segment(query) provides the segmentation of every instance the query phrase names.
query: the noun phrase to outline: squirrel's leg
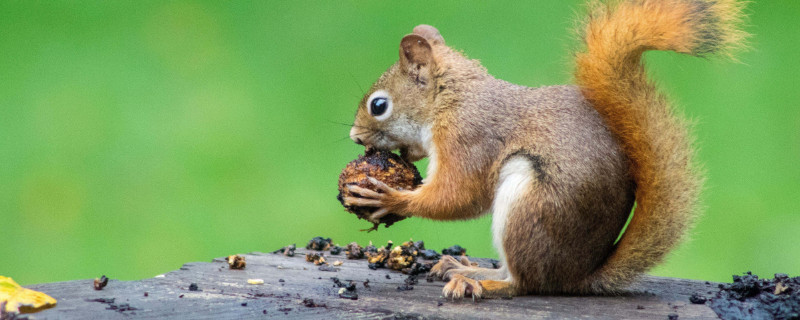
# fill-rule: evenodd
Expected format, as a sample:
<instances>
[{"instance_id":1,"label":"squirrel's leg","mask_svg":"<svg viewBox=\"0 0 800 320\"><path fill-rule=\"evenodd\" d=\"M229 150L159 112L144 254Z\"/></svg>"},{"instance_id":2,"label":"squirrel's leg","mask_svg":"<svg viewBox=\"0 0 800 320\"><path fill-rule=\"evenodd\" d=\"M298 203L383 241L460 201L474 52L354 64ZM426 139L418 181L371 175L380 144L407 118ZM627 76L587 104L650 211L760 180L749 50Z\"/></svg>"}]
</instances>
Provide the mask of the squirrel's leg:
<instances>
[{"instance_id":1,"label":"squirrel's leg","mask_svg":"<svg viewBox=\"0 0 800 320\"><path fill-rule=\"evenodd\" d=\"M530 161L524 157L515 157L508 160L501 170L492 207L493 219L492 223L493 241L502 263L501 269L483 269L477 272L469 272L451 271L467 269L470 267L456 268L444 272L445 276L450 271L452 275L450 281L443 290L444 297L460 298L470 295L474 298L487 297L499 297L515 295L524 293L519 283L518 270L509 269L509 260L506 254L506 245L527 246L528 242L518 243L506 236L509 226L509 217L513 215L523 213L530 209L526 201L530 197L532 185L534 181L534 175ZM470 276L485 276L479 281ZM485 277L493 272L496 277ZM445 262L446 266L451 266L453 262Z\"/></svg>"}]
</instances>

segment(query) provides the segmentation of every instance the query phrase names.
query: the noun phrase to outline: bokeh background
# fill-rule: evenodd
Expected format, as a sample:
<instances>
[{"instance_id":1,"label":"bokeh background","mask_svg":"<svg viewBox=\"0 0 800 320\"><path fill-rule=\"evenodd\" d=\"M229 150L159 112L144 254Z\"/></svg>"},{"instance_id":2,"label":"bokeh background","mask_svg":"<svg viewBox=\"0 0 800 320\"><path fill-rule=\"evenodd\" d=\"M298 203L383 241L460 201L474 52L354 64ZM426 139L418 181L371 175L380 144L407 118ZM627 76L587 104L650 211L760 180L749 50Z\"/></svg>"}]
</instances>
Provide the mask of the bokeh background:
<instances>
[{"instance_id":1,"label":"bokeh background","mask_svg":"<svg viewBox=\"0 0 800 320\"><path fill-rule=\"evenodd\" d=\"M228 254L272 250L322 234L339 243L420 239L436 250L459 243L472 255L493 257L489 215L473 221L444 223L412 218L372 233L359 232L370 224L344 212L335 198L338 173L363 150L347 138L356 105L369 85L397 58L399 40L420 22L437 26L449 44L480 60L495 77L530 86L570 83L570 50L577 45L571 30L581 1L554 0L521 2L224 1L208 2L166 1L0 1L0 275L11 276L23 284L93 278L104 274L117 279L140 279L173 270L190 261L205 261ZM750 50L738 55L739 63L716 59L700 59L669 53L648 53L646 58L652 76L696 124L700 158L708 172L705 213L687 242L653 273L658 275L723 281L748 269L767 277L778 271L800 276L800 61L800 1L752 1L749 7Z\"/></svg>"}]
</instances>

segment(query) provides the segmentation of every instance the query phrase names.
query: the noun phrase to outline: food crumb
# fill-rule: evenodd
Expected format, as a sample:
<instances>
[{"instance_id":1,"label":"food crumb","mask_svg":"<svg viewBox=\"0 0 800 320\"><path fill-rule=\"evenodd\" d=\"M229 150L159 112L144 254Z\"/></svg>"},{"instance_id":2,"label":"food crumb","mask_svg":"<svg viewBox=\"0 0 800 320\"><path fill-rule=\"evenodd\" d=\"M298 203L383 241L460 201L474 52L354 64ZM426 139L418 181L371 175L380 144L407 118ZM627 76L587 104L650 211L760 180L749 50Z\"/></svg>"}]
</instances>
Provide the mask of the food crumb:
<instances>
[{"instance_id":1,"label":"food crumb","mask_svg":"<svg viewBox=\"0 0 800 320\"><path fill-rule=\"evenodd\" d=\"M108 283L109 279L104 275L100 277L102 278L95 278L93 284L94 289L97 290L102 290Z\"/></svg>"},{"instance_id":2,"label":"food crumb","mask_svg":"<svg viewBox=\"0 0 800 320\"><path fill-rule=\"evenodd\" d=\"M307 262L311 262L315 264L315 265L319 265L326 264L326 261L324 257L323 253L307 253L305 257Z\"/></svg>"},{"instance_id":3,"label":"food crumb","mask_svg":"<svg viewBox=\"0 0 800 320\"><path fill-rule=\"evenodd\" d=\"M354 242L348 244L345 249L345 252L347 259L360 259L364 257L364 253L362 248L358 243Z\"/></svg>"},{"instance_id":4,"label":"food crumb","mask_svg":"<svg viewBox=\"0 0 800 320\"><path fill-rule=\"evenodd\" d=\"M442 250L442 254L445 255L457 256L466 255L466 249L462 247L459 245L453 245L452 247L446 248Z\"/></svg>"},{"instance_id":5,"label":"food crumb","mask_svg":"<svg viewBox=\"0 0 800 320\"><path fill-rule=\"evenodd\" d=\"M338 260L334 262L333 265L336 266L340 266L344 263L343 262Z\"/></svg>"},{"instance_id":6,"label":"food crumb","mask_svg":"<svg viewBox=\"0 0 800 320\"><path fill-rule=\"evenodd\" d=\"M355 300L359 299L356 290L356 285L354 281L350 281L346 284L342 283L339 279L334 277L329 278L334 282L334 287L339 287L338 293L340 298Z\"/></svg>"},{"instance_id":7,"label":"food crumb","mask_svg":"<svg viewBox=\"0 0 800 320\"><path fill-rule=\"evenodd\" d=\"M248 279L247 282L249 284L255 285L259 285L264 284L264 280L262 279Z\"/></svg>"},{"instance_id":8,"label":"food crumb","mask_svg":"<svg viewBox=\"0 0 800 320\"><path fill-rule=\"evenodd\" d=\"M381 248L377 248L371 244L364 249L365 254L367 258L368 263L368 267L373 270L385 267L390 255L390 250L392 247L393 243L392 241L388 241L387 245Z\"/></svg>"},{"instance_id":9,"label":"food crumb","mask_svg":"<svg viewBox=\"0 0 800 320\"><path fill-rule=\"evenodd\" d=\"M246 264L245 258L244 256L236 255L232 255L227 257L227 261L230 269L241 269L245 268Z\"/></svg>"},{"instance_id":10,"label":"food crumb","mask_svg":"<svg viewBox=\"0 0 800 320\"><path fill-rule=\"evenodd\" d=\"M291 257L294 256L296 248L296 244L291 244L293 245L286 246L272 252L274 254L282 254L282 255Z\"/></svg>"},{"instance_id":11,"label":"food crumb","mask_svg":"<svg viewBox=\"0 0 800 320\"><path fill-rule=\"evenodd\" d=\"M306 247L306 249L321 251L325 251L330 249L332 245L332 239L330 238L326 238L320 237L319 236L311 239L308 243Z\"/></svg>"}]
</instances>

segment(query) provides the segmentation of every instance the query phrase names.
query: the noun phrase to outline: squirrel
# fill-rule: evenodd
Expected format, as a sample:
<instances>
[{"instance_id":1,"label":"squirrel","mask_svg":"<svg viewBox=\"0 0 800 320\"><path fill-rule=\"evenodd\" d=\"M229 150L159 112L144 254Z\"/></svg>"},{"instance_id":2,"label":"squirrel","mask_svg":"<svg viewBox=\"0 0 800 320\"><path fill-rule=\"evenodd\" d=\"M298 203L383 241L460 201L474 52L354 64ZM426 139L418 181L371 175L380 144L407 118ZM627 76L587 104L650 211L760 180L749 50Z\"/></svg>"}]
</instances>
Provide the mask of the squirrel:
<instances>
[{"instance_id":1,"label":"squirrel","mask_svg":"<svg viewBox=\"0 0 800 320\"><path fill-rule=\"evenodd\" d=\"M349 187L354 196L344 198L347 204L376 208L370 219L376 221L388 213L438 220L472 219L491 211L493 242L502 264L499 269L478 268L463 257L444 256L430 271L448 281L443 290L444 297L498 297L532 294L620 294L639 276L658 263L679 243L697 215L703 177L693 158L694 146L685 121L647 78L641 54L649 50L666 50L698 56L729 52L741 44L747 35L737 27L743 16L743 3L735 0L589 0L588 16L580 27L583 45L575 55L575 85L530 88L493 78L480 63L447 46L436 27L421 24L400 41L399 60L380 76L358 105L350 139L369 148L398 151L409 163L428 157L427 175L422 185L414 190L396 190L372 178L373 188ZM624 233L623 228L633 209L632 217Z\"/></svg>"}]
</instances>

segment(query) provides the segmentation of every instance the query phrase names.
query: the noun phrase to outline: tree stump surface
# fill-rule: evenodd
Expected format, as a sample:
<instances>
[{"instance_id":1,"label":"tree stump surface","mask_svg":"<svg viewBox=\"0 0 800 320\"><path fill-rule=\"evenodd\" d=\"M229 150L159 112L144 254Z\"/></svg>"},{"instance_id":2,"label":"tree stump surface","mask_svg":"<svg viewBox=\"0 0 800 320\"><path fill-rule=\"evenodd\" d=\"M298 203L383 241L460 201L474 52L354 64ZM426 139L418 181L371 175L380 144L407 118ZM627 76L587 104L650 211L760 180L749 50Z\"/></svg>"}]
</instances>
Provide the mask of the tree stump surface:
<instances>
[{"instance_id":1,"label":"tree stump surface","mask_svg":"<svg viewBox=\"0 0 800 320\"><path fill-rule=\"evenodd\" d=\"M688 298L695 293L707 294L718 289L716 283L663 277L645 276L623 296L526 296L509 299L455 300L443 298L441 292L444 281L427 282L423 273L411 290L400 290L408 276L398 271L386 269L370 270L366 260L347 260L344 255L324 254L333 271L323 271L317 266L304 260L307 250L298 249L295 256L256 252L245 255L247 264L244 270L230 270L223 257L209 262L192 262L162 276L134 281L111 280L103 290L93 290L93 279L31 285L26 287L46 293L59 301L56 307L36 313L23 315L31 319L147 319L157 318L228 319L256 318L329 319L529 319L558 318L611 319L668 319L670 314L677 314L680 319L715 319L717 315L705 304L692 304ZM332 278L336 277L346 284L351 280L356 283L357 300L341 298ZM470 258L481 266L491 267L490 259ZM264 283L259 285L248 284L248 279L263 279ZM338 259L344 263L334 268L332 263ZM198 291L189 290L192 283L197 285ZM368 279L368 288L363 284Z\"/></svg>"}]
</instances>

